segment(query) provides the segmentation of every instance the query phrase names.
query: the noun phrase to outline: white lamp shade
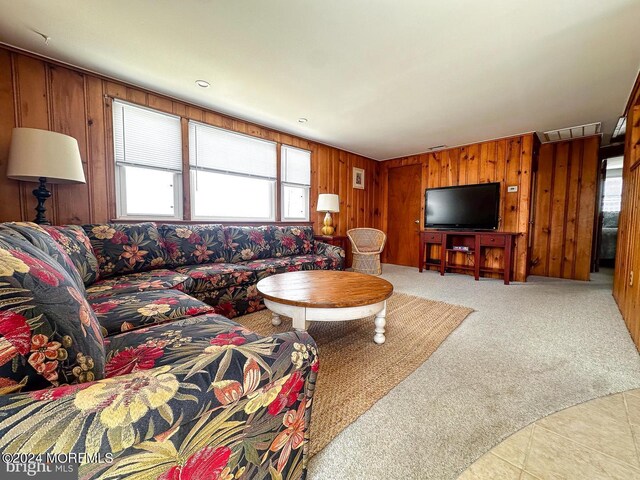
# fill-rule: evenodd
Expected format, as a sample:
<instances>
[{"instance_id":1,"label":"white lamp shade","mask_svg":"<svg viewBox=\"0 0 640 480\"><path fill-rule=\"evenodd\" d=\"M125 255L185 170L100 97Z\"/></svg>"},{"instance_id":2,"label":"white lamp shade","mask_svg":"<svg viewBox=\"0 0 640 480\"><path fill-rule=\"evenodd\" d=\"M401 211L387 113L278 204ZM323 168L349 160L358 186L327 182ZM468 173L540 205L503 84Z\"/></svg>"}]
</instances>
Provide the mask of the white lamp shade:
<instances>
[{"instance_id":1,"label":"white lamp shade","mask_svg":"<svg viewBox=\"0 0 640 480\"><path fill-rule=\"evenodd\" d=\"M340 212L339 196L336 194L319 194L317 206L317 210L323 212Z\"/></svg>"},{"instance_id":2,"label":"white lamp shade","mask_svg":"<svg viewBox=\"0 0 640 480\"><path fill-rule=\"evenodd\" d=\"M49 183L85 183L85 178L77 140L71 136L45 130L26 128L13 128L7 171L7 177L23 181L37 181L41 177L45 177Z\"/></svg>"}]
</instances>

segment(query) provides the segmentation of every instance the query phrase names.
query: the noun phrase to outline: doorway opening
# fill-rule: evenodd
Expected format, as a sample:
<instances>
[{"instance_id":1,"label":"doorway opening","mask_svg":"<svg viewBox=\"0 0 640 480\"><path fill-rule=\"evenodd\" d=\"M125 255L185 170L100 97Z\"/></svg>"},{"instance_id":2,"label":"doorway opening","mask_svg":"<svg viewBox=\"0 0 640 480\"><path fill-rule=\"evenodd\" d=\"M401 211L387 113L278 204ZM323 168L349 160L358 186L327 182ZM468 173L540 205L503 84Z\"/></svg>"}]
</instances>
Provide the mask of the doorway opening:
<instances>
[{"instance_id":1,"label":"doorway opening","mask_svg":"<svg viewBox=\"0 0 640 480\"><path fill-rule=\"evenodd\" d=\"M600 240L599 247L599 266L612 269L615 265L616 248L618 233L618 223L621 206L623 157L619 156L611 158L603 159L604 164L605 175L602 192L602 216L601 229L599 233Z\"/></svg>"}]
</instances>

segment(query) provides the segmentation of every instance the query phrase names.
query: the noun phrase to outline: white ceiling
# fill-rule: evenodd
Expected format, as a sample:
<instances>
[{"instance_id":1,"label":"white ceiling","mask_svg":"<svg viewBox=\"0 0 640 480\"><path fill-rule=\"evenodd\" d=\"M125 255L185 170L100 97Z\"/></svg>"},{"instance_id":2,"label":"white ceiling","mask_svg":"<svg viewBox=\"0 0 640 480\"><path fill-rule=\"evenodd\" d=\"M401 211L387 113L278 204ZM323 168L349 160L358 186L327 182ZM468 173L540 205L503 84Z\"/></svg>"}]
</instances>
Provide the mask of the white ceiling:
<instances>
[{"instance_id":1,"label":"white ceiling","mask_svg":"<svg viewBox=\"0 0 640 480\"><path fill-rule=\"evenodd\" d=\"M640 0L248 0L0 0L0 41L232 115L381 160L421 152L434 145L457 145L531 131L543 131L602 121L609 124L621 114L640 65L640 43L637 36L640 13ZM212 82L208 90L194 86L197 78ZM35 30L52 37L47 46ZM308 124L298 124L298 117L309 118Z\"/></svg>"}]
</instances>

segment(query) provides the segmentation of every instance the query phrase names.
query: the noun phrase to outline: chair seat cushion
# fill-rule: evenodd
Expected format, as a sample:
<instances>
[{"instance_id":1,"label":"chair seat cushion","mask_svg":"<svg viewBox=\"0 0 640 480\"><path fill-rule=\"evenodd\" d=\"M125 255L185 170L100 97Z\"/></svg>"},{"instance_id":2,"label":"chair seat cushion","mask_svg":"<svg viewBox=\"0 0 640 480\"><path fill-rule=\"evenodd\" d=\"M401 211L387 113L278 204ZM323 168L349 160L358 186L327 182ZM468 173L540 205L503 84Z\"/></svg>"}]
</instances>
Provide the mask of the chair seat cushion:
<instances>
[{"instance_id":1,"label":"chair seat cushion","mask_svg":"<svg viewBox=\"0 0 640 480\"><path fill-rule=\"evenodd\" d=\"M188 275L191 281L185 284L185 291L190 292L200 292L257 282L256 281L256 274L251 270L243 265L224 263L212 263L204 265L193 265L178 267L174 270L181 274Z\"/></svg>"},{"instance_id":2,"label":"chair seat cushion","mask_svg":"<svg viewBox=\"0 0 640 480\"><path fill-rule=\"evenodd\" d=\"M209 354L213 361L216 353L222 353L225 349L241 347L260 338L257 334L251 332L239 324L217 314L208 314L127 332L104 339L107 358L105 369L107 378L165 365L174 365L189 361L206 360L198 356L203 353Z\"/></svg>"},{"instance_id":3,"label":"chair seat cushion","mask_svg":"<svg viewBox=\"0 0 640 480\"><path fill-rule=\"evenodd\" d=\"M108 336L135 329L188 317L201 315L205 313L214 313L214 308L184 293L171 289L164 290L150 290L139 292L116 294L103 298L98 298L89 300L90 305L94 311L102 328L104 336Z\"/></svg>"},{"instance_id":4,"label":"chair seat cushion","mask_svg":"<svg viewBox=\"0 0 640 480\"><path fill-rule=\"evenodd\" d=\"M139 292L149 290L163 290L173 288L190 279L187 275L179 273L175 271L166 269L159 269L146 272L142 272L124 275L108 279L100 280L87 289L87 294L89 299L93 299L103 297L110 296L116 293L126 293Z\"/></svg>"},{"instance_id":5,"label":"chair seat cushion","mask_svg":"<svg viewBox=\"0 0 640 480\"><path fill-rule=\"evenodd\" d=\"M360 245L359 244L358 249L360 253L380 253L380 248L376 246L364 245Z\"/></svg>"}]
</instances>

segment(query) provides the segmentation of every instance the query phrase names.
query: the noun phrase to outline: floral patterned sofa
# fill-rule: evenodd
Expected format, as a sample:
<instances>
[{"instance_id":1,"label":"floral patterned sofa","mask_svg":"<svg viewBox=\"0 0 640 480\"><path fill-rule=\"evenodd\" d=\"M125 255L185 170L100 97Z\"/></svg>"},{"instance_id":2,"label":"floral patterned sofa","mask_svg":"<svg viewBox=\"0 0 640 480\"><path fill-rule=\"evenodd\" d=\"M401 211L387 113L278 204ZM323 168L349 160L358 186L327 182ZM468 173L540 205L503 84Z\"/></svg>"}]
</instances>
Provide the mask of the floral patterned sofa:
<instances>
[{"instance_id":1,"label":"floral patterned sofa","mask_svg":"<svg viewBox=\"0 0 640 480\"><path fill-rule=\"evenodd\" d=\"M0 450L1 454L75 453L80 461L80 478L241 479L297 479L305 476L309 419L318 363L315 343L304 331L262 337L227 318L263 308L254 284L264 276L288 270L343 267L344 251L315 241L307 227L224 227L217 225L179 226L147 223L133 225L111 224L43 228L29 223L0 223Z\"/></svg>"}]
</instances>

